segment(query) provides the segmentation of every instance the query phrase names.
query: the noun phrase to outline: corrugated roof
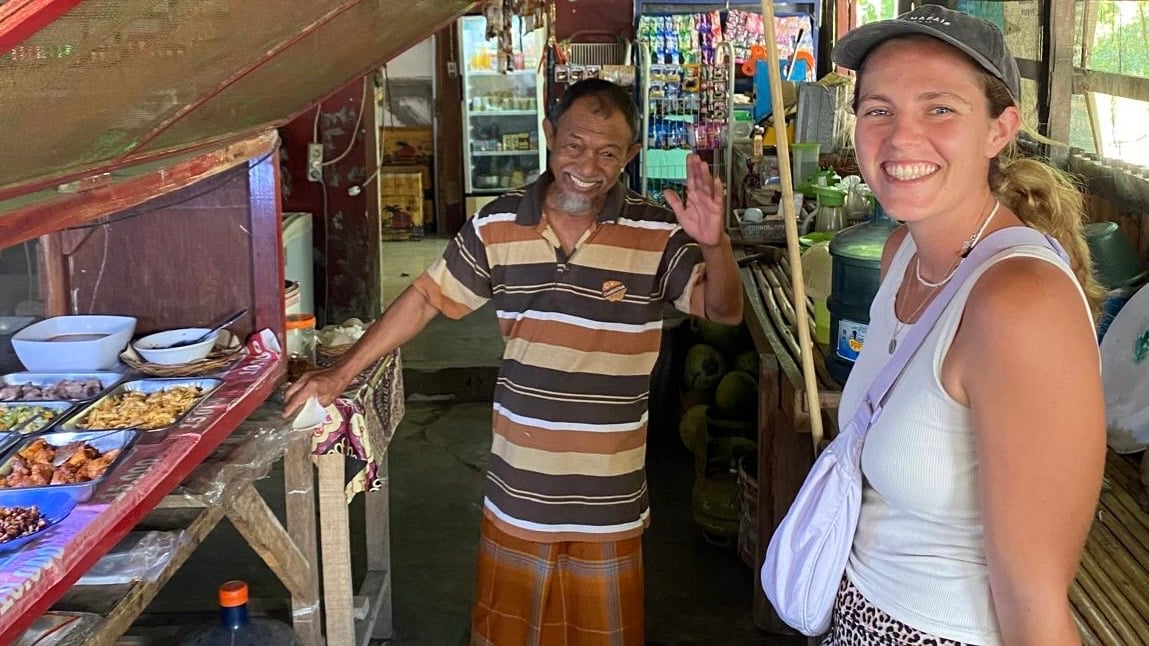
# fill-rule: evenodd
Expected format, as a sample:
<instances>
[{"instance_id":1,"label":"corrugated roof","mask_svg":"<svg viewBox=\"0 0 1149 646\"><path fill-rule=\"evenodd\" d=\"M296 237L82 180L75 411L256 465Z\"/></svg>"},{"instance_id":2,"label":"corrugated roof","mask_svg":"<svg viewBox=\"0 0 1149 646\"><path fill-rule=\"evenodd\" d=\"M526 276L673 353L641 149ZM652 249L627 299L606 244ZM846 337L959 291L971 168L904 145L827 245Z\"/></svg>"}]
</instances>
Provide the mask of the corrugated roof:
<instances>
[{"instance_id":1,"label":"corrugated roof","mask_svg":"<svg viewBox=\"0 0 1149 646\"><path fill-rule=\"evenodd\" d=\"M283 124L329 94L420 41L476 3L459 0L199 0L192 2L151 0L0 0L0 128L6 143L0 147L0 200L92 174L231 140Z\"/></svg>"}]
</instances>

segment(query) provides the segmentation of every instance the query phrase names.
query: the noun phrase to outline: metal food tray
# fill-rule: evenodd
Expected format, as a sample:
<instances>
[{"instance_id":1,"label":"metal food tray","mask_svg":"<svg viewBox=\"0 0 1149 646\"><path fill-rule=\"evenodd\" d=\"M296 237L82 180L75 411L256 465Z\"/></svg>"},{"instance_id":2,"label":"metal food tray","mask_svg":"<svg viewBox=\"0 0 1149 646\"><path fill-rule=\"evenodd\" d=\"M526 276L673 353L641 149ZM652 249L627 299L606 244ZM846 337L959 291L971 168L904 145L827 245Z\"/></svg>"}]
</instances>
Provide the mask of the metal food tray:
<instances>
[{"instance_id":1,"label":"metal food tray","mask_svg":"<svg viewBox=\"0 0 1149 646\"><path fill-rule=\"evenodd\" d=\"M77 399L66 399L58 398L53 401L89 402L99 398L123 381L125 375L117 372L105 371L96 371L92 372L21 372L8 374L0 377L0 387L11 385L32 384L42 387L68 380L75 381L83 381L91 379L99 380L101 384L101 390L94 396ZM49 401L53 400L6 400L14 402Z\"/></svg>"},{"instance_id":2,"label":"metal food tray","mask_svg":"<svg viewBox=\"0 0 1149 646\"><path fill-rule=\"evenodd\" d=\"M130 392L140 392L148 394L179 386L196 386L202 389L203 393L185 412L177 417L170 425L152 429L146 429L131 427L142 432L157 432L167 430L177 425L194 410L217 389L223 384L222 380L215 378L161 378L157 379L142 379L123 382L100 398L91 403L56 427L58 431L75 432L99 432L112 429L90 429L80 426L90 411L105 400Z\"/></svg>"},{"instance_id":3,"label":"metal food tray","mask_svg":"<svg viewBox=\"0 0 1149 646\"><path fill-rule=\"evenodd\" d=\"M11 432L20 435L30 435L44 433L50 431L67 419L75 407L74 403L67 401L56 401L45 400L41 401L21 402L0 402L0 413L19 407L44 408L57 411L57 415L44 426L35 430L21 430L28 426L28 421L11 428L0 428L0 432Z\"/></svg>"},{"instance_id":4,"label":"metal food tray","mask_svg":"<svg viewBox=\"0 0 1149 646\"><path fill-rule=\"evenodd\" d=\"M0 432L0 460L6 457L8 450L17 443L19 442L22 436L16 433L8 432Z\"/></svg>"},{"instance_id":5,"label":"metal food tray","mask_svg":"<svg viewBox=\"0 0 1149 646\"><path fill-rule=\"evenodd\" d=\"M127 456L139 437L139 432L132 430L117 430L115 431L98 431L78 433L68 433L60 432L22 438L0 463L0 506L4 506L5 492L46 490L65 491L72 495L77 502L85 502L91 498L96 490ZM79 441L87 443L102 453L119 448L120 453L99 478L87 482L70 484L56 484L21 487L6 487L2 481L10 473L12 461L18 452L37 440L43 440L54 446L61 447L70 443Z\"/></svg>"}]
</instances>

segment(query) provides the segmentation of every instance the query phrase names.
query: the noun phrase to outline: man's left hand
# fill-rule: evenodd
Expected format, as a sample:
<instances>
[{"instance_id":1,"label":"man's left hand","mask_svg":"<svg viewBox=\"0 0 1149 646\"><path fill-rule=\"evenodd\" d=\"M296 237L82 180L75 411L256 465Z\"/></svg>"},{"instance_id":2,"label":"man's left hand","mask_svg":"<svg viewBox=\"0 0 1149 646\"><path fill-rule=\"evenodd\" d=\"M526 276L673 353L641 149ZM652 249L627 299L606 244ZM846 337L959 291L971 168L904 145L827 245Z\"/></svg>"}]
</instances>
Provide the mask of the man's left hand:
<instances>
[{"instance_id":1,"label":"man's left hand","mask_svg":"<svg viewBox=\"0 0 1149 646\"><path fill-rule=\"evenodd\" d=\"M708 166L697 154L691 153L687 158L686 203L672 190L664 190L663 195L667 203L676 215L678 223L689 236L702 246L715 246L721 242L725 233L724 190L721 180L712 176Z\"/></svg>"}]
</instances>

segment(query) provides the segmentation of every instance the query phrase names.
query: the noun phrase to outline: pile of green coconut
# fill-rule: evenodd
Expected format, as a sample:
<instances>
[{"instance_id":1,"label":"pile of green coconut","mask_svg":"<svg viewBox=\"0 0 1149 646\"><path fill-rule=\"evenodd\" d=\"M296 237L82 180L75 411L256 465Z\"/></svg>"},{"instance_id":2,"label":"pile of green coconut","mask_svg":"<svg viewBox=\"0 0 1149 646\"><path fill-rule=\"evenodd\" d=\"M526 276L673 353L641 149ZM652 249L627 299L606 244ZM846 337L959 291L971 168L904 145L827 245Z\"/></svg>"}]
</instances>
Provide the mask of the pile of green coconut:
<instances>
[{"instance_id":1,"label":"pile of green coconut","mask_svg":"<svg viewBox=\"0 0 1149 646\"><path fill-rule=\"evenodd\" d=\"M735 454L752 449L756 437L758 392L758 356L745 325L729 326L694 318L692 322L691 344L686 354L683 368L682 415L678 429L684 446L712 468L728 467Z\"/></svg>"}]
</instances>

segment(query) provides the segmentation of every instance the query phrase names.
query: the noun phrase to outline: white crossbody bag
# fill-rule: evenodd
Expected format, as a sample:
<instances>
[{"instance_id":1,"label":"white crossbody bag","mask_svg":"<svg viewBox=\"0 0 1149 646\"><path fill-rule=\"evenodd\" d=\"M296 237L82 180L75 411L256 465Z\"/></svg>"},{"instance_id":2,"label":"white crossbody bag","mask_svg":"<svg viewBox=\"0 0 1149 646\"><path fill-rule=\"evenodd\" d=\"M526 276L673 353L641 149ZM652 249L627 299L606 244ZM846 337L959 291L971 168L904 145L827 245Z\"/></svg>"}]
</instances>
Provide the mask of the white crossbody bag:
<instances>
[{"instance_id":1,"label":"white crossbody bag","mask_svg":"<svg viewBox=\"0 0 1149 646\"><path fill-rule=\"evenodd\" d=\"M760 574L764 591L783 621L805 635L813 636L825 633L829 629L836 595L851 551L860 511L862 488L860 458L866 434L881 414L886 395L956 292L974 270L999 252L1018 245L1038 245L1052 247L1065 262L1068 257L1055 239L1027 227L1009 227L990 234L972 249L952 278L930 304L874 380L850 421L817 458L788 512L771 538Z\"/></svg>"}]
</instances>

